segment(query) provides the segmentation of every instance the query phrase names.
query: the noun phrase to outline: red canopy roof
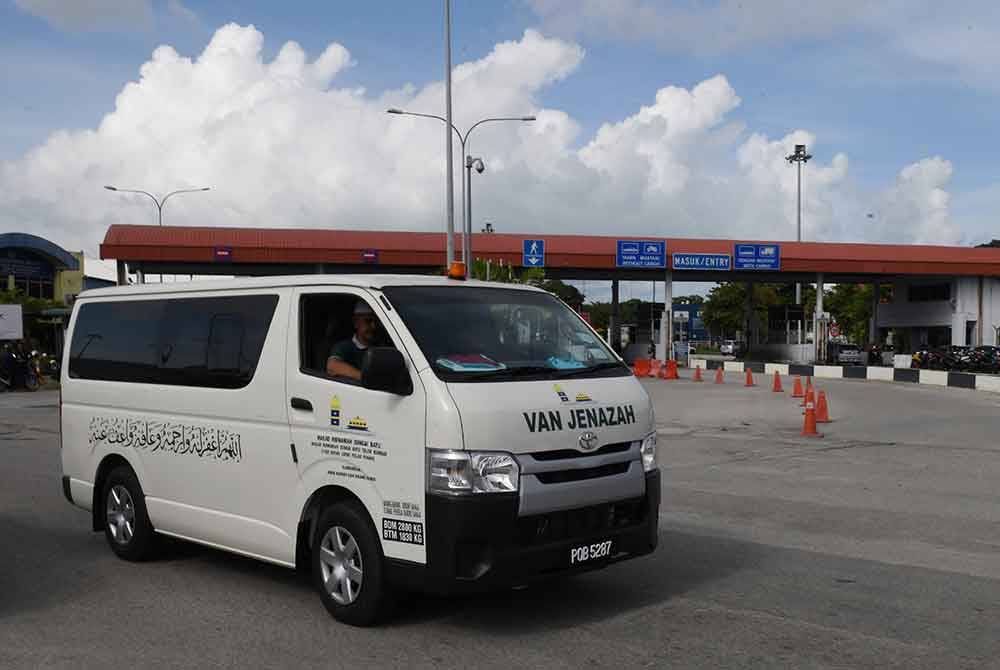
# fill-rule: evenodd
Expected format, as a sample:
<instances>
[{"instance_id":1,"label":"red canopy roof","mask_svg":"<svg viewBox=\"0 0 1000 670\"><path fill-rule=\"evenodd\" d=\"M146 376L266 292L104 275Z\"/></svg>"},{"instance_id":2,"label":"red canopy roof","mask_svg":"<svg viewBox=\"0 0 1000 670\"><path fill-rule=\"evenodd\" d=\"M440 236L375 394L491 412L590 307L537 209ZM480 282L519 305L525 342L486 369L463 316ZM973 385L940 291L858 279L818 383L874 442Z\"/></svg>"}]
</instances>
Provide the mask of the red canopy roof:
<instances>
[{"instance_id":1,"label":"red canopy roof","mask_svg":"<svg viewBox=\"0 0 1000 670\"><path fill-rule=\"evenodd\" d=\"M377 249L379 265L433 268L445 265L445 237L443 233L304 229L197 227L114 225L109 228L100 249L101 257L136 262L212 263L218 260L217 250L230 250L226 262L262 264L364 264L363 251ZM1000 248L988 248L781 241L769 241L780 244L781 272L873 275L882 274L1000 276ZM473 235L473 256L493 258L520 266L523 240L538 238L545 239L545 267L588 270L615 270L617 239L646 240L664 238L492 233ZM735 243L760 241L665 238L667 254L688 253L733 254Z\"/></svg>"}]
</instances>

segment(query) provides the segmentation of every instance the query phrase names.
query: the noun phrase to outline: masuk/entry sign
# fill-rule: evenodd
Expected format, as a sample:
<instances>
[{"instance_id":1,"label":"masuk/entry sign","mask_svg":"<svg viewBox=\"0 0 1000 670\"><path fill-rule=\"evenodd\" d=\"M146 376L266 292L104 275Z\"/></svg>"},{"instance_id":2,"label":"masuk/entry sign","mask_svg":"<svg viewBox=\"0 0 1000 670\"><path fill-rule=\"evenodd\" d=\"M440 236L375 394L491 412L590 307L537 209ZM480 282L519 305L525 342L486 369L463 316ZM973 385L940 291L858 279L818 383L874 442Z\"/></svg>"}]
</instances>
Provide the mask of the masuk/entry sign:
<instances>
[{"instance_id":1,"label":"masuk/entry sign","mask_svg":"<svg viewBox=\"0 0 1000 670\"><path fill-rule=\"evenodd\" d=\"M727 254L685 253L674 253L672 256L672 269L677 270L729 271L731 268L731 257Z\"/></svg>"}]
</instances>

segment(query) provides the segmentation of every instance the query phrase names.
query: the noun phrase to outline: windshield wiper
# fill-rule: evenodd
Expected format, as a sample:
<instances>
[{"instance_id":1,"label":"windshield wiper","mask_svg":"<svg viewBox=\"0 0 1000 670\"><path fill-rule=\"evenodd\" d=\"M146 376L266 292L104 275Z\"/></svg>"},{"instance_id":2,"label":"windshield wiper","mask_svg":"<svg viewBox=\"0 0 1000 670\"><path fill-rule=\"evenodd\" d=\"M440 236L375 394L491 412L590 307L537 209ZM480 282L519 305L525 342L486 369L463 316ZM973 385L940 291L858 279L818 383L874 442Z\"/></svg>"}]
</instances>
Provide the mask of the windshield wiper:
<instances>
[{"instance_id":1,"label":"windshield wiper","mask_svg":"<svg viewBox=\"0 0 1000 670\"><path fill-rule=\"evenodd\" d=\"M595 372L601 370L617 368L622 368L624 367L622 363L615 361L607 361L588 367L578 368L560 371L558 376L561 378L570 377L587 373Z\"/></svg>"}]
</instances>

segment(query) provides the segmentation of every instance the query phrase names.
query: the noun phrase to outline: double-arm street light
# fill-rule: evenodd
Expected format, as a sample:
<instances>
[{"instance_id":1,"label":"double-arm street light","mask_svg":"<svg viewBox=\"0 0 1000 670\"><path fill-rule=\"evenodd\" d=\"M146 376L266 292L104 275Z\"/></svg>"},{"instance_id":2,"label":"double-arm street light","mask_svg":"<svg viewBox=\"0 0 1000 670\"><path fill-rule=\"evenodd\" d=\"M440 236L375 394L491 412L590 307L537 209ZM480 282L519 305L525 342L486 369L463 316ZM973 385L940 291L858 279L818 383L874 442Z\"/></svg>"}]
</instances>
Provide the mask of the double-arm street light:
<instances>
[{"instance_id":1,"label":"double-arm street light","mask_svg":"<svg viewBox=\"0 0 1000 670\"><path fill-rule=\"evenodd\" d=\"M476 158L466 154L467 141L473 130L480 125L489 122L531 122L536 120L536 116L522 116L520 117L493 117L481 119L472 125L463 135L454 124L449 124L460 142L466 172L466 176L463 182L462 196L463 208L463 247L462 258L465 263L466 278L470 275L472 265L471 250L472 221L471 210L471 171L474 167L480 174L485 170L485 166L481 158ZM446 119L436 115L405 111L397 108L389 108L386 113L392 114L414 116L435 119L448 124Z\"/></svg>"},{"instance_id":2,"label":"double-arm street light","mask_svg":"<svg viewBox=\"0 0 1000 670\"><path fill-rule=\"evenodd\" d=\"M167 199L176 194L209 191L211 187L206 187L194 189L182 189L173 191L165 195L162 199L158 199L151 194L142 190L124 189L109 185L103 187L107 190L122 193L133 193L142 194L153 200L157 207L158 211L158 217L159 225L162 226L162 211Z\"/></svg>"}]
</instances>

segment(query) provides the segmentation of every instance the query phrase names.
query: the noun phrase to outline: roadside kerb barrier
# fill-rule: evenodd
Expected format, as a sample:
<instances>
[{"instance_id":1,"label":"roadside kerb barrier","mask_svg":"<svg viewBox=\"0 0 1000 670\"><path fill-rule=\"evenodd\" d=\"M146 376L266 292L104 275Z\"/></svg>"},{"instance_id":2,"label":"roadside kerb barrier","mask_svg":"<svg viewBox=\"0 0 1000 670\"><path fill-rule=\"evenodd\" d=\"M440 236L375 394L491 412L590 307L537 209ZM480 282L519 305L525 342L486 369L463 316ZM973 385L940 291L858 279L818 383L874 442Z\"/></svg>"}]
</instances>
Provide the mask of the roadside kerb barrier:
<instances>
[{"instance_id":1,"label":"roadside kerb barrier","mask_svg":"<svg viewBox=\"0 0 1000 670\"><path fill-rule=\"evenodd\" d=\"M782 375L792 376L796 375L834 378L837 374L834 369L839 369L841 378L873 381L913 383L936 386L1000 393L1000 376L980 373L922 370L905 367L895 368L884 366L819 366L796 364L768 363L764 364L748 363L745 367L742 361L722 361L699 359L691 359L691 366L703 367L709 370L725 367L727 372L744 372L746 367L755 366L762 366L766 374L773 375L775 371ZM905 357L908 363L910 357Z\"/></svg>"}]
</instances>

